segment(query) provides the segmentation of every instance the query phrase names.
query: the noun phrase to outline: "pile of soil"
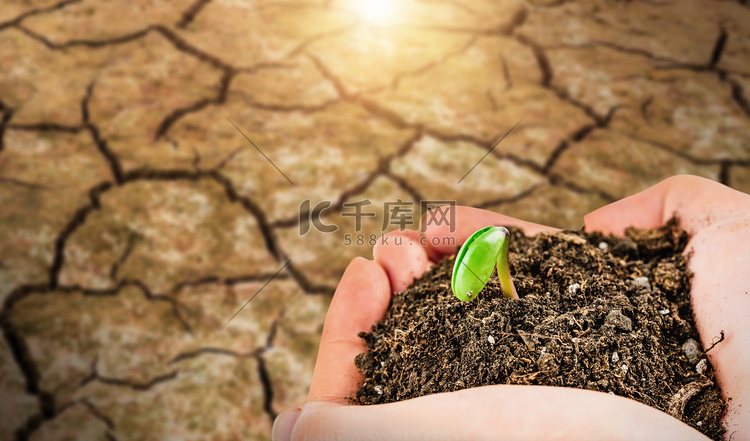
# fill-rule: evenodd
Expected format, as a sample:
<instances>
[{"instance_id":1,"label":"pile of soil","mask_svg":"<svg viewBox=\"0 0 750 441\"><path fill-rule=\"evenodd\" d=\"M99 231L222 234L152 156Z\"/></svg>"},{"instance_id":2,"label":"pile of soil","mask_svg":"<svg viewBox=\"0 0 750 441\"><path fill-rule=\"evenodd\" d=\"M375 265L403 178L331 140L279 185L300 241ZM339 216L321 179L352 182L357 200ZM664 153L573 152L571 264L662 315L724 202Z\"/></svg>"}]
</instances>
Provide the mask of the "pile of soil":
<instances>
[{"instance_id":1,"label":"pile of soil","mask_svg":"<svg viewBox=\"0 0 750 441\"><path fill-rule=\"evenodd\" d=\"M361 404L388 403L436 393L494 384L550 385L580 388L612 393L633 399L673 415L717 441L725 431L720 422L725 406L711 368L700 345L690 303L690 276L683 254L688 238L674 220L658 230L628 230L624 238L572 231L526 237L519 229L511 229L510 254L511 270L520 300L505 299L495 275L474 302L460 302L450 290L454 256L444 259L405 291L396 295L386 316L360 337L366 341L368 352L357 356L355 363L366 379L353 400Z\"/></svg>"}]
</instances>

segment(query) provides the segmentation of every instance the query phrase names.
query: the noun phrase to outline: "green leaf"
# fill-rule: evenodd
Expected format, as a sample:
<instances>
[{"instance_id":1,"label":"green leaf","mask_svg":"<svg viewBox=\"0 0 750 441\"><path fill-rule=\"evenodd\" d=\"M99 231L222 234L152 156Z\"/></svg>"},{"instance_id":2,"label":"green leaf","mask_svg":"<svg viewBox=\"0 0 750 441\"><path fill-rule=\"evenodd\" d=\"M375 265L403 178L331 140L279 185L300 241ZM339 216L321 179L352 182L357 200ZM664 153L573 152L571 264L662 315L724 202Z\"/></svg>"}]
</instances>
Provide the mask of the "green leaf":
<instances>
[{"instance_id":1,"label":"green leaf","mask_svg":"<svg viewBox=\"0 0 750 441\"><path fill-rule=\"evenodd\" d=\"M511 298L518 298L516 291L511 279L508 264L508 241L509 231L503 227L490 226L480 229L468 238L461 248L455 261L452 279L452 289L455 296L463 301L469 301L477 298L479 293L485 286L489 280L495 267L497 266L501 287L505 296Z\"/></svg>"}]
</instances>

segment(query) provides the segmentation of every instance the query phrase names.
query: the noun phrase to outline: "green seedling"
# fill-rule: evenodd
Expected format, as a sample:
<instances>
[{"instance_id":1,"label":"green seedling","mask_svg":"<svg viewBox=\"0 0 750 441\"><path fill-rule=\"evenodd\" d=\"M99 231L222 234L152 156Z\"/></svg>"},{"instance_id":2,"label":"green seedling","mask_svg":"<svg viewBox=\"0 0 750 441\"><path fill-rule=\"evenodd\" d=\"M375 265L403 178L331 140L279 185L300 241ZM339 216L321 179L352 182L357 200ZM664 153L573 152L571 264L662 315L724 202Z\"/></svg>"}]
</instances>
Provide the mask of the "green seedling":
<instances>
[{"instance_id":1,"label":"green seedling","mask_svg":"<svg viewBox=\"0 0 750 441\"><path fill-rule=\"evenodd\" d=\"M468 238L461 248L455 260L452 278L452 288L454 295L462 301L469 301L475 299L487 283L496 267L502 291L505 297L518 299L519 298L511 277L508 262L509 238L509 231L504 227L489 226L481 229Z\"/></svg>"}]
</instances>

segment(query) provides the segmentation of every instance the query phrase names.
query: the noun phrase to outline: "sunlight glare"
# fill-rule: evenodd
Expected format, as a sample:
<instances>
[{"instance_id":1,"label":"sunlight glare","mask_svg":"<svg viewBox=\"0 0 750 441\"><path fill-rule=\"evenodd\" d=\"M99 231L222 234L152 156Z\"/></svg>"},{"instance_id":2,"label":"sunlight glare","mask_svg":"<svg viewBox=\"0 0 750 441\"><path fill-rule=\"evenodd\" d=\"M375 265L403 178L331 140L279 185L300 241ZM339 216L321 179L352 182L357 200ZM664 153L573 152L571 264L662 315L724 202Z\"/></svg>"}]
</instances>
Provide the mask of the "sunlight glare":
<instances>
[{"instance_id":1,"label":"sunlight glare","mask_svg":"<svg viewBox=\"0 0 750 441\"><path fill-rule=\"evenodd\" d=\"M354 11L359 17L371 24L378 25L383 25L390 24L396 17L396 4L397 0L353 0Z\"/></svg>"}]
</instances>

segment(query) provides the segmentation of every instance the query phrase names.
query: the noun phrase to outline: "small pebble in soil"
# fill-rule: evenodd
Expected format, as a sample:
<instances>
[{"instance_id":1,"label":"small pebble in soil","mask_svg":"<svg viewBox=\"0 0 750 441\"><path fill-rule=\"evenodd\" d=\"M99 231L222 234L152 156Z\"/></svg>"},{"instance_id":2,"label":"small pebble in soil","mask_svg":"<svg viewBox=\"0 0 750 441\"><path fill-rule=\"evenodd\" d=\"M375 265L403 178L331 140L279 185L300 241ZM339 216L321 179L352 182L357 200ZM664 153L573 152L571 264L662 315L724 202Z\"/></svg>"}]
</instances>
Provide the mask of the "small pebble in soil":
<instances>
[{"instance_id":1,"label":"small pebble in soil","mask_svg":"<svg viewBox=\"0 0 750 441\"><path fill-rule=\"evenodd\" d=\"M701 375L705 373L708 367L707 364L706 359L701 359L696 365L696 372Z\"/></svg>"},{"instance_id":2,"label":"small pebble in soil","mask_svg":"<svg viewBox=\"0 0 750 441\"><path fill-rule=\"evenodd\" d=\"M621 310L617 309L612 309L604 319L604 326L615 328L615 329L628 332L632 331L632 320L626 316L622 314Z\"/></svg>"},{"instance_id":3,"label":"small pebble in soil","mask_svg":"<svg viewBox=\"0 0 750 441\"><path fill-rule=\"evenodd\" d=\"M644 288L648 291L651 291L651 288L649 280L647 277L638 277L633 280L632 284L637 288Z\"/></svg>"},{"instance_id":4,"label":"small pebble in soil","mask_svg":"<svg viewBox=\"0 0 750 441\"><path fill-rule=\"evenodd\" d=\"M694 364L698 362L700 353L700 347L699 343L695 340L691 338L686 341L682 346L682 350L691 364Z\"/></svg>"},{"instance_id":5,"label":"small pebble in soil","mask_svg":"<svg viewBox=\"0 0 750 441\"><path fill-rule=\"evenodd\" d=\"M617 351L613 352L611 359L613 363L617 363L618 362L620 358L618 353L616 352Z\"/></svg>"},{"instance_id":6,"label":"small pebble in soil","mask_svg":"<svg viewBox=\"0 0 750 441\"><path fill-rule=\"evenodd\" d=\"M599 249L603 250L607 250L609 247L609 245L605 242L600 242L598 245Z\"/></svg>"},{"instance_id":7,"label":"small pebble in soil","mask_svg":"<svg viewBox=\"0 0 750 441\"><path fill-rule=\"evenodd\" d=\"M493 336L489 335L487 339L489 343L494 345L495 344L495 340Z\"/></svg>"},{"instance_id":8,"label":"small pebble in soil","mask_svg":"<svg viewBox=\"0 0 750 441\"><path fill-rule=\"evenodd\" d=\"M659 310L659 312L661 315L666 315L670 314L670 310L668 309L663 309Z\"/></svg>"},{"instance_id":9,"label":"small pebble in soil","mask_svg":"<svg viewBox=\"0 0 750 441\"><path fill-rule=\"evenodd\" d=\"M580 284L579 283L576 283L569 285L567 289L569 294L576 294L580 288Z\"/></svg>"}]
</instances>

